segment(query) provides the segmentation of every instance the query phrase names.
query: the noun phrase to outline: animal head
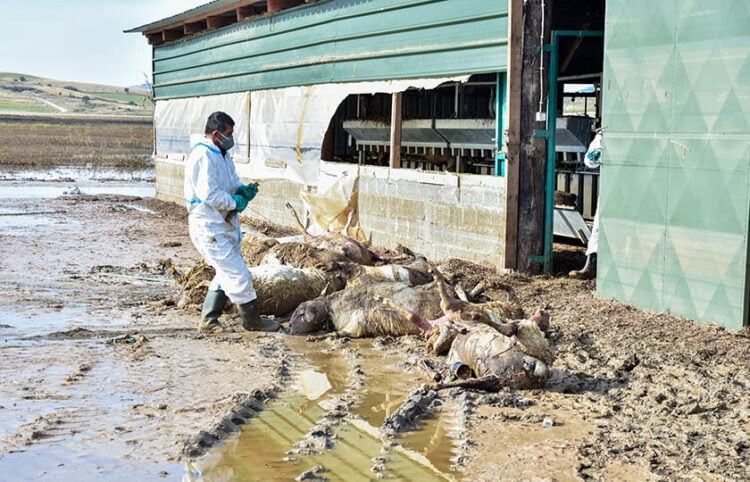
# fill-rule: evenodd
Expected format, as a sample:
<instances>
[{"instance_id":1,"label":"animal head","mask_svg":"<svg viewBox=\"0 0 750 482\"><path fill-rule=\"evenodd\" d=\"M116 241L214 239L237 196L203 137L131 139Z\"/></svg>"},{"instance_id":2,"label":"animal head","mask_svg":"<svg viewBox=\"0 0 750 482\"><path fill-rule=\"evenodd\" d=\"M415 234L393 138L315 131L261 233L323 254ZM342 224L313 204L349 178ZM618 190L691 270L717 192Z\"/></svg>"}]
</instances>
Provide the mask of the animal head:
<instances>
[{"instance_id":1,"label":"animal head","mask_svg":"<svg viewBox=\"0 0 750 482\"><path fill-rule=\"evenodd\" d=\"M325 300L321 299L316 299L301 303L294 311L291 316L289 326L289 333L298 335L310 333L322 330L325 328L328 317Z\"/></svg>"}]
</instances>

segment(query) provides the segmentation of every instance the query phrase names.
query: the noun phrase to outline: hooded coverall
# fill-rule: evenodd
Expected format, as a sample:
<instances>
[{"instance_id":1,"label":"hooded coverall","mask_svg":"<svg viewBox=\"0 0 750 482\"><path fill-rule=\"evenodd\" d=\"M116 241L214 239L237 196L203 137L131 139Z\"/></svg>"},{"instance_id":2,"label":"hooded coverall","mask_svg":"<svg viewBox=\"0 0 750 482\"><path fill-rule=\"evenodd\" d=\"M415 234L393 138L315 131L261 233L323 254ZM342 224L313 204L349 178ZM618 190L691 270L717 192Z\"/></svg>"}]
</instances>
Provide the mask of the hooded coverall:
<instances>
[{"instance_id":1,"label":"hooded coverall","mask_svg":"<svg viewBox=\"0 0 750 482\"><path fill-rule=\"evenodd\" d=\"M239 217L236 212L227 221L225 217L237 207L232 197L242 185L236 173L234 162L228 152L224 154L209 139L195 144L186 164L184 182L184 194L189 215L188 220L190 237L195 247L208 264L217 271L209 287L210 291L223 290L232 302L239 305L252 301L258 297L253 286L251 274L241 254L241 233Z\"/></svg>"}]
</instances>

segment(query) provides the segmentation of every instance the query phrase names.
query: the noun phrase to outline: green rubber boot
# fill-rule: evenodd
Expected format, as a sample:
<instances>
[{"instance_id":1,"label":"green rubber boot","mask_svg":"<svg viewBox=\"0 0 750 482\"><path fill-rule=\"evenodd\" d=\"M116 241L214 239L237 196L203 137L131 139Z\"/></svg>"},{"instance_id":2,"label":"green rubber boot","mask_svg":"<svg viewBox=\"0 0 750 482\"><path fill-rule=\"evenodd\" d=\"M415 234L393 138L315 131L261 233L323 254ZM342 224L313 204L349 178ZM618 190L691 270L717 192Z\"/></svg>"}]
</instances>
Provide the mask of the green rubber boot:
<instances>
[{"instance_id":1,"label":"green rubber boot","mask_svg":"<svg viewBox=\"0 0 750 482\"><path fill-rule=\"evenodd\" d=\"M223 328L219 321L221 315L228 299L223 289L215 291L208 291L202 308L201 319L199 326L199 332L210 333L223 331Z\"/></svg>"},{"instance_id":2,"label":"green rubber boot","mask_svg":"<svg viewBox=\"0 0 750 482\"><path fill-rule=\"evenodd\" d=\"M253 301L239 305L238 306L239 313L243 322L243 328L248 331L260 331L273 332L279 330L280 326L278 321L260 317L260 310L256 300Z\"/></svg>"}]
</instances>

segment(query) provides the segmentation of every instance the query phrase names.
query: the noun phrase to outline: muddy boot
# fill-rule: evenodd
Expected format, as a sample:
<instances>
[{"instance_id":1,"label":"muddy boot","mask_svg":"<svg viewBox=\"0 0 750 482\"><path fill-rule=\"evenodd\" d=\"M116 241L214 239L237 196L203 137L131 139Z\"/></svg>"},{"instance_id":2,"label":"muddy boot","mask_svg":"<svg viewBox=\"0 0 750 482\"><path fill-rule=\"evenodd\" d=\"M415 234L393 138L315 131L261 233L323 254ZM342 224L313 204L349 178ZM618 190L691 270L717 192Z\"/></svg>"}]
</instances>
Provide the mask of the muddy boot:
<instances>
[{"instance_id":1,"label":"muddy boot","mask_svg":"<svg viewBox=\"0 0 750 482\"><path fill-rule=\"evenodd\" d=\"M223 311L227 301L227 297L223 290L212 291L208 290L202 309L201 316L201 320L199 326L199 332L209 333L214 332L219 332L223 331L223 328L219 321L219 318Z\"/></svg>"},{"instance_id":2,"label":"muddy boot","mask_svg":"<svg viewBox=\"0 0 750 482\"><path fill-rule=\"evenodd\" d=\"M260 317L260 310L256 300L239 305L238 306L239 313L243 322L243 329L250 331L266 331L271 332L276 331L281 327L278 321Z\"/></svg>"},{"instance_id":3,"label":"muddy boot","mask_svg":"<svg viewBox=\"0 0 750 482\"><path fill-rule=\"evenodd\" d=\"M593 253L588 255L584 266L581 270L573 271L569 272L569 277L576 279L586 280L596 278L597 253Z\"/></svg>"}]
</instances>

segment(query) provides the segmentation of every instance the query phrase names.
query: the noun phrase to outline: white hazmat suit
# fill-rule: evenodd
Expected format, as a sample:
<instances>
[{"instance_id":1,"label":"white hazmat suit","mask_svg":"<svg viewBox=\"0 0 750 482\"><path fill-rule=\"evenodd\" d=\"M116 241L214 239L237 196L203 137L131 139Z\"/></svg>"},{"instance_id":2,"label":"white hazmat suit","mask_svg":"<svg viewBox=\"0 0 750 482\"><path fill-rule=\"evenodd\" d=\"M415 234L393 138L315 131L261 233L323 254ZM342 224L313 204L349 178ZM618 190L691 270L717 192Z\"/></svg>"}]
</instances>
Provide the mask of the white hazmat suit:
<instances>
[{"instance_id":1,"label":"white hazmat suit","mask_svg":"<svg viewBox=\"0 0 750 482\"><path fill-rule=\"evenodd\" d=\"M234 162L228 152L223 155L220 149L209 139L205 139L195 145L186 163L184 182L184 194L187 205L190 237L197 250L210 266L216 270L216 274L209 287L211 291L223 290L232 302L239 305L252 301L258 297L253 286L251 274L241 254L241 231L239 218L236 212L232 213L236 208L236 203L232 197L242 185L236 173Z\"/></svg>"},{"instance_id":2,"label":"white hazmat suit","mask_svg":"<svg viewBox=\"0 0 750 482\"><path fill-rule=\"evenodd\" d=\"M601 167L602 149L601 142L602 138L602 134L599 130L590 144L584 158L584 163L588 168L593 169ZM597 204L591 234L587 246L586 254L587 256L598 252L599 224L599 200L601 196L597 196Z\"/></svg>"}]
</instances>

